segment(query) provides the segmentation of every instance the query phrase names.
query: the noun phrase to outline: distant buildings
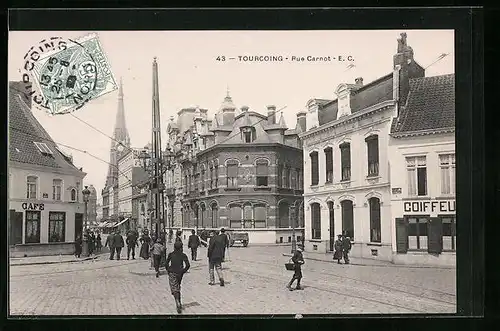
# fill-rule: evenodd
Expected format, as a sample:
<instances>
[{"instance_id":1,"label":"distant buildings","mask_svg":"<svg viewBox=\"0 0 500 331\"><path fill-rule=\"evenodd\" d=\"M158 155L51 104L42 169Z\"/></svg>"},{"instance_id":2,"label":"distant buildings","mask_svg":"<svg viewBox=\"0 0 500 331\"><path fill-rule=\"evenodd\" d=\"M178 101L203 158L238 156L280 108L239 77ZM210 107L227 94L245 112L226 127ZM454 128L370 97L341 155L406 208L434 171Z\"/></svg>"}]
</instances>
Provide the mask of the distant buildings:
<instances>
[{"instance_id":1,"label":"distant buildings","mask_svg":"<svg viewBox=\"0 0 500 331\"><path fill-rule=\"evenodd\" d=\"M33 115L31 111L31 104L27 104L26 98L20 97L25 90L24 83L9 82L9 177L8 182L9 202L8 235L9 249L9 256L15 257L57 254L72 254L74 250L74 242L76 237L82 234L84 217L84 208L82 196L83 180L86 174L73 164L72 158L60 151L52 139Z\"/></svg>"},{"instance_id":2,"label":"distant buildings","mask_svg":"<svg viewBox=\"0 0 500 331\"><path fill-rule=\"evenodd\" d=\"M88 222L89 226L96 226L97 224L97 194L96 190L93 185L89 185L88 188L91 193L90 192L89 200L87 208L88 212Z\"/></svg>"}]
</instances>

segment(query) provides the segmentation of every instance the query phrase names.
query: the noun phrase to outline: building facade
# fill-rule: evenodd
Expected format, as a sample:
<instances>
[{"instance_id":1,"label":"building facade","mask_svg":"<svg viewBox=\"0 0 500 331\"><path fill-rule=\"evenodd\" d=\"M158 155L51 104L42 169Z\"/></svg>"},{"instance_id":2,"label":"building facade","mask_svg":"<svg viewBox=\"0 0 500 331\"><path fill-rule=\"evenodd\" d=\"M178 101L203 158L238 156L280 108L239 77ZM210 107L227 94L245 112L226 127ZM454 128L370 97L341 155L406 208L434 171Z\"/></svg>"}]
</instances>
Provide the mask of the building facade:
<instances>
[{"instance_id":1,"label":"building facade","mask_svg":"<svg viewBox=\"0 0 500 331\"><path fill-rule=\"evenodd\" d=\"M91 193L90 194L88 203L87 207L88 215L88 222L90 226L97 226L97 194L96 190L93 185L89 185L88 188Z\"/></svg>"},{"instance_id":2,"label":"building facade","mask_svg":"<svg viewBox=\"0 0 500 331\"><path fill-rule=\"evenodd\" d=\"M24 84L11 82L9 88L9 178L8 182L9 202L9 256L16 257L74 253L74 242L76 237L82 234L84 218L84 207L82 195L83 180L86 174L74 165L71 157L61 151L33 115L31 111L31 105L21 96L25 91Z\"/></svg>"},{"instance_id":3,"label":"building facade","mask_svg":"<svg viewBox=\"0 0 500 331\"><path fill-rule=\"evenodd\" d=\"M296 228L299 241L303 229L302 178L302 146L298 134L305 131L306 113L299 113L296 129L288 129L283 117L276 121L276 106L269 106L267 116L250 110L244 105L239 111L228 94L211 122L207 119L206 110L193 107L179 111L178 122L169 124L170 148L176 153L179 166L170 172L171 179L166 181L177 189L174 205L174 218L180 218L183 229L200 228L213 229L223 227L231 230L248 232L250 243L283 243L290 242L292 237L292 227ZM292 205L295 207L295 217L290 215Z\"/></svg>"},{"instance_id":4,"label":"building facade","mask_svg":"<svg viewBox=\"0 0 500 331\"><path fill-rule=\"evenodd\" d=\"M410 78L424 77L424 69L413 59L413 50L407 45L405 33L398 40L397 53L393 57L394 64L392 72L370 83L365 85L362 78L357 78L353 84L344 83L337 86L335 93L337 98L332 100L312 99L307 104L307 132L301 134L304 146L304 199L306 208L305 217L306 238L305 249L309 251L327 252L332 251L336 235L344 233L353 241L352 255L362 257L374 257L385 260L392 260L392 231L390 181L392 172L389 154L389 136L393 120L399 116L399 105L405 105Z\"/></svg>"},{"instance_id":5,"label":"building facade","mask_svg":"<svg viewBox=\"0 0 500 331\"><path fill-rule=\"evenodd\" d=\"M391 175L392 243L393 261L405 264L456 265L456 224L455 145L455 76L453 74L439 76L411 79L408 100L398 120L394 121L389 140L389 158L391 162Z\"/></svg>"}]
</instances>

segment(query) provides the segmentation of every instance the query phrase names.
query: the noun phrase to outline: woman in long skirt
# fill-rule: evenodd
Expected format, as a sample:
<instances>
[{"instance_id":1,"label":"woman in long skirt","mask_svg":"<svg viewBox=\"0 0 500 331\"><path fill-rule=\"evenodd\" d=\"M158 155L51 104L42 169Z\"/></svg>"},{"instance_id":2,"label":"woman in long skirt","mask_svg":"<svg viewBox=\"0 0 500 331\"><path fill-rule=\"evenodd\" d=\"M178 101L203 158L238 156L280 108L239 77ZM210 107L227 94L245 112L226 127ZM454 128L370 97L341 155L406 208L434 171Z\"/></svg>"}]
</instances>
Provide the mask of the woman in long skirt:
<instances>
[{"instance_id":1,"label":"woman in long skirt","mask_svg":"<svg viewBox=\"0 0 500 331\"><path fill-rule=\"evenodd\" d=\"M149 259L150 254L151 238L146 230L141 237L140 240L141 243L140 256L141 257L146 260Z\"/></svg>"},{"instance_id":2,"label":"woman in long skirt","mask_svg":"<svg viewBox=\"0 0 500 331\"><path fill-rule=\"evenodd\" d=\"M174 297L176 304L177 312L180 313L182 312L181 294L181 284L183 276L188 270L190 266L187 255L183 251L182 247L184 246L179 242L175 242L174 246L174 250L168 254L166 262L166 267L169 279L169 282L171 293Z\"/></svg>"}]
</instances>

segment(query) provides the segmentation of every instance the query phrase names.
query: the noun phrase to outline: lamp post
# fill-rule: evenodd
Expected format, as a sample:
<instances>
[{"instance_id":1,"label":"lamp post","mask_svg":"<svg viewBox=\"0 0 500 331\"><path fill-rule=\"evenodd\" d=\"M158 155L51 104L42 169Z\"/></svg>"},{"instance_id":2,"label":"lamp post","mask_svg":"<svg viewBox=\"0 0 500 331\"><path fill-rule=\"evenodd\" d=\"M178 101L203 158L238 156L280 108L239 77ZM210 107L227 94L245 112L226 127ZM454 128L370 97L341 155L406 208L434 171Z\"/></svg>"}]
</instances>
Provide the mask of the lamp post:
<instances>
[{"instance_id":1,"label":"lamp post","mask_svg":"<svg viewBox=\"0 0 500 331\"><path fill-rule=\"evenodd\" d=\"M291 252L294 253L295 253L296 249L296 243L295 224L295 216L296 218L295 211L295 206L290 206L290 208L289 215L292 227L292 245Z\"/></svg>"},{"instance_id":2,"label":"lamp post","mask_svg":"<svg viewBox=\"0 0 500 331\"><path fill-rule=\"evenodd\" d=\"M84 190L82 192L84 203L84 215L85 219L84 224L84 230L82 248L82 255L86 257L87 256L89 255L88 242L87 229L88 231L88 205L89 197L91 193L89 189L88 191L88 186L85 186Z\"/></svg>"}]
</instances>

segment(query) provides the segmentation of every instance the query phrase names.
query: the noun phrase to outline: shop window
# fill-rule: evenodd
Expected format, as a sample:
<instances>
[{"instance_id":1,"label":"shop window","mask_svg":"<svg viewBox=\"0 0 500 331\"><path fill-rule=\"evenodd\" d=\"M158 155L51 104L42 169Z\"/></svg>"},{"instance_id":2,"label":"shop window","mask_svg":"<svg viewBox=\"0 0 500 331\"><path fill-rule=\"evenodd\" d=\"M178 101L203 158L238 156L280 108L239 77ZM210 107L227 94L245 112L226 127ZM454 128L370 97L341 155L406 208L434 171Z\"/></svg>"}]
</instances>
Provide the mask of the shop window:
<instances>
[{"instance_id":1,"label":"shop window","mask_svg":"<svg viewBox=\"0 0 500 331\"><path fill-rule=\"evenodd\" d=\"M369 199L370 211L370 242L381 243L381 221L380 200L374 197Z\"/></svg>"},{"instance_id":2,"label":"shop window","mask_svg":"<svg viewBox=\"0 0 500 331\"><path fill-rule=\"evenodd\" d=\"M37 199L37 191L38 181L38 177L34 176L28 176L27 179L27 199Z\"/></svg>"},{"instance_id":3,"label":"shop window","mask_svg":"<svg viewBox=\"0 0 500 331\"><path fill-rule=\"evenodd\" d=\"M408 220L408 250L428 250L428 230L427 232L428 224L428 219L424 217L410 217Z\"/></svg>"},{"instance_id":4,"label":"shop window","mask_svg":"<svg viewBox=\"0 0 500 331\"><path fill-rule=\"evenodd\" d=\"M456 188L455 181L455 154L447 154L445 155L439 155L440 166L441 172L441 193L444 195L455 195L456 193L455 186Z\"/></svg>"},{"instance_id":5,"label":"shop window","mask_svg":"<svg viewBox=\"0 0 500 331\"><path fill-rule=\"evenodd\" d=\"M236 161L228 161L227 166L227 187L230 188L237 188L238 186L238 171L239 163Z\"/></svg>"},{"instance_id":6,"label":"shop window","mask_svg":"<svg viewBox=\"0 0 500 331\"><path fill-rule=\"evenodd\" d=\"M62 212L49 212L49 242L65 242L65 219L66 213Z\"/></svg>"},{"instance_id":7,"label":"shop window","mask_svg":"<svg viewBox=\"0 0 500 331\"><path fill-rule=\"evenodd\" d=\"M25 243L40 243L40 231L41 213L38 211L25 211L25 224L26 230L25 239Z\"/></svg>"},{"instance_id":8,"label":"shop window","mask_svg":"<svg viewBox=\"0 0 500 331\"><path fill-rule=\"evenodd\" d=\"M353 241L354 239L354 229L353 208L353 202L350 200L344 200L341 202L342 218L342 232Z\"/></svg>"},{"instance_id":9,"label":"shop window","mask_svg":"<svg viewBox=\"0 0 500 331\"><path fill-rule=\"evenodd\" d=\"M418 157L408 157L406 158L408 178L408 196L427 196L427 183L426 160L426 156L420 156Z\"/></svg>"},{"instance_id":10,"label":"shop window","mask_svg":"<svg viewBox=\"0 0 500 331\"><path fill-rule=\"evenodd\" d=\"M254 220L255 228L264 228L266 227L267 213L267 209L265 205L261 205L259 204L254 206Z\"/></svg>"},{"instance_id":11,"label":"shop window","mask_svg":"<svg viewBox=\"0 0 500 331\"><path fill-rule=\"evenodd\" d=\"M238 205L234 205L230 206L230 228L241 228L242 226L242 210L240 206Z\"/></svg>"},{"instance_id":12,"label":"shop window","mask_svg":"<svg viewBox=\"0 0 500 331\"><path fill-rule=\"evenodd\" d=\"M325 166L326 174L326 183L332 183L333 181L333 149L330 147L329 147L324 150L326 161L326 168Z\"/></svg>"},{"instance_id":13,"label":"shop window","mask_svg":"<svg viewBox=\"0 0 500 331\"><path fill-rule=\"evenodd\" d=\"M319 181L319 169L318 152L314 151L315 152L310 153L311 167L311 185L313 186L318 185Z\"/></svg>"},{"instance_id":14,"label":"shop window","mask_svg":"<svg viewBox=\"0 0 500 331\"><path fill-rule=\"evenodd\" d=\"M367 146L368 169L368 176L378 176L379 172L379 157L378 136L376 135L371 135L365 139Z\"/></svg>"},{"instance_id":15,"label":"shop window","mask_svg":"<svg viewBox=\"0 0 500 331\"><path fill-rule=\"evenodd\" d=\"M52 191L53 200L60 201L61 201L62 184L62 180L60 179L54 179L53 182L53 193Z\"/></svg>"},{"instance_id":16,"label":"shop window","mask_svg":"<svg viewBox=\"0 0 500 331\"><path fill-rule=\"evenodd\" d=\"M256 166L256 185L258 186L262 186L267 187L268 185L268 162L265 160L258 160Z\"/></svg>"},{"instance_id":17,"label":"shop window","mask_svg":"<svg viewBox=\"0 0 500 331\"><path fill-rule=\"evenodd\" d=\"M344 143L339 146L341 151L341 165L342 175L341 180L344 181L349 181L351 178L351 157L350 144L348 143Z\"/></svg>"},{"instance_id":18,"label":"shop window","mask_svg":"<svg viewBox=\"0 0 500 331\"><path fill-rule=\"evenodd\" d=\"M319 203L312 203L310 207L311 211L311 221L312 235L312 239L321 239L321 208Z\"/></svg>"},{"instance_id":19,"label":"shop window","mask_svg":"<svg viewBox=\"0 0 500 331\"><path fill-rule=\"evenodd\" d=\"M456 221L455 217L443 217L441 218L442 222L442 226L443 230L442 229L443 243L443 250L451 251L455 251L456 249Z\"/></svg>"}]
</instances>

